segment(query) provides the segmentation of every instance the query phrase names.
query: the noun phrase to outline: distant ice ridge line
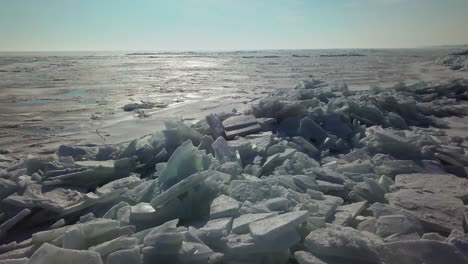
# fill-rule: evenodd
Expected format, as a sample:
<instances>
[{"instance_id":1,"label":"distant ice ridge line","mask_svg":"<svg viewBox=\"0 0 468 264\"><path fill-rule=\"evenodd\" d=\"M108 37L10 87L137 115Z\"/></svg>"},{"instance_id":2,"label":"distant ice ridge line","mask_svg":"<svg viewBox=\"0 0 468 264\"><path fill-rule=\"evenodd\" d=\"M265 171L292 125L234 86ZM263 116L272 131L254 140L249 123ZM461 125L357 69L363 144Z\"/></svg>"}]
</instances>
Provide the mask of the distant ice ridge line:
<instances>
[{"instance_id":1,"label":"distant ice ridge line","mask_svg":"<svg viewBox=\"0 0 468 264\"><path fill-rule=\"evenodd\" d=\"M458 71L456 70L464 71L468 70L468 50L464 50L459 52L455 52L443 57L441 57L436 60L436 64L437 64L449 67L452 70Z\"/></svg>"},{"instance_id":2,"label":"distant ice ridge line","mask_svg":"<svg viewBox=\"0 0 468 264\"><path fill-rule=\"evenodd\" d=\"M373 88L367 91L350 91L346 85L334 86L314 79L300 82L294 89L285 89L255 102L245 112L215 113L191 126L179 121L165 121L166 130L121 144L92 147L61 145L55 154L24 159L0 171L0 238L4 243L0 248L0 263L56 264L71 263L113 264L168 263L300 263L368 263L373 264L404 263L468 263L467 245L468 161L464 146L467 138L447 136L440 128L447 126L436 117L465 116L467 110L463 103L468 100L468 81L460 80L439 84L396 85L390 89Z\"/></svg>"}]
</instances>

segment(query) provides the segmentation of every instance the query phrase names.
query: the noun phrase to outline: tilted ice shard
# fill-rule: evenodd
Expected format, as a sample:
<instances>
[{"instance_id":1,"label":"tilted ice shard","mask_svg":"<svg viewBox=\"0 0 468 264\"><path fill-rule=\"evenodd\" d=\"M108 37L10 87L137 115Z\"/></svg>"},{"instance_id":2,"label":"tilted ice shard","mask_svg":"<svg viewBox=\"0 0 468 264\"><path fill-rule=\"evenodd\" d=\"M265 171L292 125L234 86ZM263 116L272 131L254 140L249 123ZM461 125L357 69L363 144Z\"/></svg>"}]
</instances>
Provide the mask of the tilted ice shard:
<instances>
[{"instance_id":1,"label":"tilted ice shard","mask_svg":"<svg viewBox=\"0 0 468 264\"><path fill-rule=\"evenodd\" d=\"M28 263L33 264L56 264L71 263L76 264L80 263L95 264L102 264L102 261L98 253L92 251L86 250L78 250L64 249L45 243L32 255L28 262Z\"/></svg>"},{"instance_id":2,"label":"tilted ice shard","mask_svg":"<svg viewBox=\"0 0 468 264\"><path fill-rule=\"evenodd\" d=\"M112 253L107 256L107 264L141 264L142 262L140 250L139 246L135 248L120 250Z\"/></svg>"},{"instance_id":3,"label":"tilted ice shard","mask_svg":"<svg viewBox=\"0 0 468 264\"><path fill-rule=\"evenodd\" d=\"M342 258L348 260L352 260L373 262L377 262L379 259L377 247L384 242L373 234L358 231L350 227L344 227L332 225L327 225L327 227L314 230L306 237L304 244L307 248L311 252L320 256L333 256Z\"/></svg>"},{"instance_id":4,"label":"tilted ice shard","mask_svg":"<svg viewBox=\"0 0 468 264\"><path fill-rule=\"evenodd\" d=\"M167 129L162 131L165 137L166 147L170 153L180 145L188 140L192 141L192 143L197 147L200 143L201 137L199 133L192 129L182 122L177 121L168 120L164 122Z\"/></svg>"},{"instance_id":5,"label":"tilted ice shard","mask_svg":"<svg viewBox=\"0 0 468 264\"><path fill-rule=\"evenodd\" d=\"M296 212L292 212L268 218L254 222L249 224L250 233L255 240L273 240L276 238L286 230L290 230L306 221L308 215L308 211L300 211Z\"/></svg>"},{"instance_id":6,"label":"tilted ice shard","mask_svg":"<svg viewBox=\"0 0 468 264\"><path fill-rule=\"evenodd\" d=\"M159 179L159 184L161 188L165 190L184 179L193 174L199 171L207 169L206 165L203 161L203 153L198 150L193 146L191 141L188 140L178 147L169 159L166 166L161 173Z\"/></svg>"},{"instance_id":7,"label":"tilted ice shard","mask_svg":"<svg viewBox=\"0 0 468 264\"><path fill-rule=\"evenodd\" d=\"M249 224L266 218L272 217L277 215L279 213L273 212L272 213L268 213L248 214L244 214L239 217L234 219L232 230L234 233L239 234L244 234L249 233Z\"/></svg>"},{"instance_id":8,"label":"tilted ice shard","mask_svg":"<svg viewBox=\"0 0 468 264\"><path fill-rule=\"evenodd\" d=\"M216 159L222 163L227 162L236 162L237 158L235 153L233 149L227 144L226 140L222 137L218 137L214 142L212 145Z\"/></svg>"},{"instance_id":9,"label":"tilted ice shard","mask_svg":"<svg viewBox=\"0 0 468 264\"><path fill-rule=\"evenodd\" d=\"M220 195L222 196L219 196L213 200L210 206L210 219L222 218L227 217L236 217L240 215L240 212L239 212L241 205L239 202L225 195Z\"/></svg>"},{"instance_id":10,"label":"tilted ice shard","mask_svg":"<svg viewBox=\"0 0 468 264\"><path fill-rule=\"evenodd\" d=\"M463 230L464 208L463 203L460 199L442 194L414 189L403 189L393 193L387 194L386 196L392 206L402 209L407 213L419 219L428 230L445 232L449 232L454 229Z\"/></svg>"}]
</instances>

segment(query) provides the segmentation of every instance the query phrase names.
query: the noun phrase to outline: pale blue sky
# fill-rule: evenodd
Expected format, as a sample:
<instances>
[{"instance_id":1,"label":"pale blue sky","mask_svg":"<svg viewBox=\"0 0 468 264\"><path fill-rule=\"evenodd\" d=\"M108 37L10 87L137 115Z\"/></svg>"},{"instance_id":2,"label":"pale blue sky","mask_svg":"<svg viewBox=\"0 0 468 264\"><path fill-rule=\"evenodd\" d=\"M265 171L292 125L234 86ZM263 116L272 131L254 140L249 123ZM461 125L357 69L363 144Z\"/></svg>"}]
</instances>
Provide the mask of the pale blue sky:
<instances>
[{"instance_id":1,"label":"pale blue sky","mask_svg":"<svg viewBox=\"0 0 468 264\"><path fill-rule=\"evenodd\" d=\"M214 50L332 48L397 48L468 43L468 0L0 0L0 51L121 50Z\"/></svg>"}]
</instances>

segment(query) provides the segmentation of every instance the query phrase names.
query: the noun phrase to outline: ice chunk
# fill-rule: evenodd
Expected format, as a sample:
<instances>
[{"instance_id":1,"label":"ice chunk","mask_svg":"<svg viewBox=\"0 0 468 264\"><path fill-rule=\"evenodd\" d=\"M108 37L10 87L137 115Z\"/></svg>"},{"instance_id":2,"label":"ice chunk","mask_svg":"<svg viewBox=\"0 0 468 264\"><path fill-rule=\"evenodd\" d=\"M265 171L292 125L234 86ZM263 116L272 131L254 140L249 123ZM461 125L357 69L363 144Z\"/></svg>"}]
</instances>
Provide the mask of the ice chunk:
<instances>
[{"instance_id":1,"label":"ice chunk","mask_svg":"<svg viewBox=\"0 0 468 264\"><path fill-rule=\"evenodd\" d=\"M421 237L418 233L412 232L414 233L399 233L390 235L384 238L384 241L387 242L408 241L406 240L417 240L421 238Z\"/></svg>"},{"instance_id":2,"label":"ice chunk","mask_svg":"<svg viewBox=\"0 0 468 264\"><path fill-rule=\"evenodd\" d=\"M98 188L96 191L97 194L102 195L106 193L109 193L117 189L126 188L131 189L135 187L143 181L138 177L133 175L128 177L127 177L110 182Z\"/></svg>"},{"instance_id":3,"label":"ice chunk","mask_svg":"<svg viewBox=\"0 0 468 264\"><path fill-rule=\"evenodd\" d=\"M387 216L382 216L378 218L377 223L377 234L384 238L396 234L422 233L422 229L420 224L416 222L416 223L404 215L385 215Z\"/></svg>"},{"instance_id":4,"label":"ice chunk","mask_svg":"<svg viewBox=\"0 0 468 264\"><path fill-rule=\"evenodd\" d=\"M84 194L75 188L61 188L53 186L44 186L37 184L30 184L22 194L15 194L11 195L4 200L5 203L24 208L40 208L59 213L63 212L68 207L80 203L84 198Z\"/></svg>"},{"instance_id":5,"label":"ice chunk","mask_svg":"<svg viewBox=\"0 0 468 264\"><path fill-rule=\"evenodd\" d=\"M210 219L222 218L229 217L235 217L239 216L240 212L239 212L241 205L239 202L234 199L230 197L225 195L221 195L214 199L211 204L210 209Z\"/></svg>"},{"instance_id":6,"label":"ice chunk","mask_svg":"<svg viewBox=\"0 0 468 264\"><path fill-rule=\"evenodd\" d=\"M255 240L271 241L276 239L280 235L286 231L291 230L298 226L306 221L309 213L306 211L299 211L297 212L292 212L260 220L249 224L250 233Z\"/></svg>"},{"instance_id":7,"label":"ice chunk","mask_svg":"<svg viewBox=\"0 0 468 264\"><path fill-rule=\"evenodd\" d=\"M20 258L18 259L10 259L2 260L2 264L26 264L28 262L28 258Z\"/></svg>"},{"instance_id":8,"label":"ice chunk","mask_svg":"<svg viewBox=\"0 0 468 264\"><path fill-rule=\"evenodd\" d=\"M352 133L352 124L348 116L342 114L336 113L328 113L324 118L324 129L339 137L347 140Z\"/></svg>"},{"instance_id":9,"label":"ice chunk","mask_svg":"<svg viewBox=\"0 0 468 264\"><path fill-rule=\"evenodd\" d=\"M275 142L272 132L262 132L264 133L253 134L246 136L245 139L249 141L253 148L261 155L265 155L268 148L270 146Z\"/></svg>"},{"instance_id":10,"label":"ice chunk","mask_svg":"<svg viewBox=\"0 0 468 264\"><path fill-rule=\"evenodd\" d=\"M35 243L41 243L50 242L57 238L61 236L68 230L72 227L68 226L63 226L65 227L50 230L42 231L32 234L32 241Z\"/></svg>"},{"instance_id":11,"label":"ice chunk","mask_svg":"<svg viewBox=\"0 0 468 264\"><path fill-rule=\"evenodd\" d=\"M261 181L237 180L232 180L229 186L228 192L230 196L239 201L249 201L253 203L260 201L264 199L278 197L273 194L272 187L277 184L272 181L261 180Z\"/></svg>"},{"instance_id":12,"label":"ice chunk","mask_svg":"<svg viewBox=\"0 0 468 264\"><path fill-rule=\"evenodd\" d=\"M23 209L23 210L18 213L18 214L7 220L0 225L0 240L3 239L3 238L10 229L14 227L17 223L21 221L31 213L31 210L27 209Z\"/></svg>"},{"instance_id":13,"label":"ice chunk","mask_svg":"<svg viewBox=\"0 0 468 264\"><path fill-rule=\"evenodd\" d=\"M126 193L129 198L135 203L144 202L150 201L153 196L153 194L157 188L158 185L157 180L153 179L153 180L142 181L139 185L132 189L127 191Z\"/></svg>"},{"instance_id":14,"label":"ice chunk","mask_svg":"<svg viewBox=\"0 0 468 264\"><path fill-rule=\"evenodd\" d=\"M344 173L352 173L365 174L369 174L374 173L374 166L369 159L361 162L362 161L357 160L356 161L343 165L340 166L335 169L337 172Z\"/></svg>"},{"instance_id":15,"label":"ice chunk","mask_svg":"<svg viewBox=\"0 0 468 264\"><path fill-rule=\"evenodd\" d=\"M396 184L395 188L398 189L402 188L409 189L419 189L430 192L437 193L458 198L464 201L468 201L468 180L463 178L457 177L451 174L427 174L418 173L414 174L403 174L396 176L395 182Z\"/></svg>"},{"instance_id":16,"label":"ice chunk","mask_svg":"<svg viewBox=\"0 0 468 264\"><path fill-rule=\"evenodd\" d=\"M162 189L166 190L175 184L195 173L202 170L206 170L207 168L203 158L202 153L195 148L190 140L187 140L177 148L168 161L167 164L161 173L159 179L159 184L162 188Z\"/></svg>"},{"instance_id":17,"label":"ice chunk","mask_svg":"<svg viewBox=\"0 0 468 264\"><path fill-rule=\"evenodd\" d=\"M233 222L233 218L228 217L230 218L221 218L208 221L201 229L199 229L201 233L200 238L206 243L212 243L221 238L228 235L231 231Z\"/></svg>"},{"instance_id":18,"label":"ice chunk","mask_svg":"<svg viewBox=\"0 0 468 264\"><path fill-rule=\"evenodd\" d=\"M84 250L78 250L64 249L45 243L32 255L27 264L61 264L65 263L74 264L84 264L82 263L91 264L102 264L102 261L98 253L92 251Z\"/></svg>"},{"instance_id":19,"label":"ice chunk","mask_svg":"<svg viewBox=\"0 0 468 264\"><path fill-rule=\"evenodd\" d=\"M297 175L291 176L295 186L297 186L301 192L307 192L307 190L315 191L319 189L319 187L313 176L313 175L308 174L310 175Z\"/></svg>"},{"instance_id":20,"label":"ice chunk","mask_svg":"<svg viewBox=\"0 0 468 264\"><path fill-rule=\"evenodd\" d=\"M351 204L339 206L336 208L335 219L332 223L339 225L348 225L354 221L359 214L366 208L367 202L368 201L362 201L364 202L359 202Z\"/></svg>"},{"instance_id":21,"label":"ice chunk","mask_svg":"<svg viewBox=\"0 0 468 264\"><path fill-rule=\"evenodd\" d=\"M173 232L177 230L177 225L179 221L178 219L173 219L175 220L168 221L158 226L141 231L133 235L133 237L139 238L141 240L145 239L147 236L157 234L171 232ZM143 243L147 244L149 243L145 242Z\"/></svg>"},{"instance_id":22,"label":"ice chunk","mask_svg":"<svg viewBox=\"0 0 468 264\"><path fill-rule=\"evenodd\" d=\"M123 223L128 225L130 222L130 220L131 206L125 206L121 208L119 208L116 212L116 220L118 220Z\"/></svg>"},{"instance_id":23,"label":"ice chunk","mask_svg":"<svg viewBox=\"0 0 468 264\"><path fill-rule=\"evenodd\" d=\"M141 264L142 262L139 246L138 248L120 250L112 253L107 256L106 264Z\"/></svg>"},{"instance_id":24,"label":"ice chunk","mask_svg":"<svg viewBox=\"0 0 468 264\"><path fill-rule=\"evenodd\" d=\"M117 159L121 159L133 156L135 153L137 149L138 140L137 139L133 139L135 140L130 141L123 151L120 153Z\"/></svg>"},{"instance_id":25,"label":"ice chunk","mask_svg":"<svg viewBox=\"0 0 468 264\"><path fill-rule=\"evenodd\" d=\"M104 145L104 146L99 147L96 156L96 160L102 161L105 160L114 159L118 151L118 148L112 146L108 146Z\"/></svg>"},{"instance_id":26,"label":"ice chunk","mask_svg":"<svg viewBox=\"0 0 468 264\"><path fill-rule=\"evenodd\" d=\"M432 232L434 233L424 233L422 237L422 239L425 239L439 241L444 242L447 238L443 236L438 233Z\"/></svg>"},{"instance_id":27,"label":"ice chunk","mask_svg":"<svg viewBox=\"0 0 468 264\"><path fill-rule=\"evenodd\" d=\"M85 161L76 161L75 163L76 167L81 168L97 169L100 170L105 173L113 172L114 164L115 161L113 160L101 161L87 160Z\"/></svg>"},{"instance_id":28,"label":"ice chunk","mask_svg":"<svg viewBox=\"0 0 468 264\"><path fill-rule=\"evenodd\" d=\"M316 229L325 227L325 223L326 219L325 217L317 216L309 216L305 225L305 231L310 232ZM303 235L305 235L304 233Z\"/></svg>"},{"instance_id":29,"label":"ice chunk","mask_svg":"<svg viewBox=\"0 0 468 264\"><path fill-rule=\"evenodd\" d=\"M131 207L131 215L133 218L140 219L144 219L151 216L156 210L148 203L139 203L139 204L132 206Z\"/></svg>"},{"instance_id":30,"label":"ice chunk","mask_svg":"<svg viewBox=\"0 0 468 264\"><path fill-rule=\"evenodd\" d=\"M272 173L275 168L281 165L286 160L292 157L296 151L297 150L291 149L286 149L284 152L275 154L271 156L269 156L265 162L262 167L262 174L264 175L268 175Z\"/></svg>"},{"instance_id":31,"label":"ice chunk","mask_svg":"<svg viewBox=\"0 0 468 264\"><path fill-rule=\"evenodd\" d=\"M252 163L254 159L259 153L257 150L255 150L253 145L246 139L241 137L235 140L231 140L227 142L230 147L236 152L238 152L242 162L242 164L248 164Z\"/></svg>"},{"instance_id":32,"label":"ice chunk","mask_svg":"<svg viewBox=\"0 0 468 264\"><path fill-rule=\"evenodd\" d=\"M87 249L87 246L82 228L79 226L75 227L72 227L65 232L62 237L62 248L66 249L81 250Z\"/></svg>"},{"instance_id":33,"label":"ice chunk","mask_svg":"<svg viewBox=\"0 0 468 264\"><path fill-rule=\"evenodd\" d=\"M223 125L219 119L216 115L209 115L205 117L208 124L211 129L211 132L214 138L222 137L226 137Z\"/></svg>"},{"instance_id":34,"label":"ice chunk","mask_svg":"<svg viewBox=\"0 0 468 264\"><path fill-rule=\"evenodd\" d=\"M83 224L82 225L83 234L88 242L92 242L94 240L102 237L108 234L113 235L117 234L118 236L118 232L114 232L120 229L120 222L115 220L101 219L96 219L91 221L90 221Z\"/></svg>"},{"instance_id":35,"label":"ice chunk","mask_svg":"<svg viewBox=\"0 0 468 264\"><path fill-rule=\"evenodd\" d=\"M129 249L133 248L137 246L139 240L137 238L129 237L118 237L118 238L108 241L93 247L89 248L89 250L99 253L102 257L104 257L116 251L123 249Z\"/></svg>"},{"instance_id":36,"label":"ice chunk","mask_svg":"<svg viewBox=\"0 0 468 264\"><path fill-rule=\"evenodd\" d=\"M254 116L250 115L237 115L229 117L222 122L223 125L226 130L234 130L246 127L253 125L258 124L257 120Z\"/></svg>"},{"instance_id":37,"label":"ice chunk","mask_svg":"<svg viewBox=\"0 0 468 264\"><path fill-rule=\"evenodd\" d=\"M275 211L274 213L266 213L250 214L246 214L242 215L239 217L234 219L232 228L232 232L236 233L237 234L244 234L249 232L249 224L257 221L271 217L278 215Z\"/></svg>"},{"instance_id":38,"label":"ice chunk","mask_svg":"<svg viewBox=\"0 0 468 264\"><path fill-rule=\"evenodd\" d=\"M315 169L321 165L315 160L311 158L306 154L301 152L295 152L292 157L284 161L281 166L276 167L273 174L280 175L288 175L286 174L295 175L302 175L306 174L312 181L315 179L315 174L311 174L311 169ZM317 185L314 181L313 185ZM306 182L311 182L310 180Z\"/></svg>"},{"instance_id":39,"label":"ice chunk","mask_svg":"<svg viewBox=\"0 0 468 264\"><path fill-rule=\"evenodd\" d=\"M386 176L381 176L378 183L380 187L384 190L385 193L390 192L391 188L391 186L395 184L395 182L390 178Z\"/></svg>"},{"instance_id":40,"label":"ice chunk","mask_svg":"<svg viewBox=\"0 0 468 264\"><path fill-rule=\"evenodd\" d=\"M93 188L108 182L112 180L128 176L129 172L134 169L135 161L133 158L127 158L115 161L111 160L105 161L96 161L92 160L86 161L78 161L74 163L76 168L71 171L64 171L56 175L50 176L42 183L45 185L67 185L78 186L88 188Z\"/></svg>"},{"instance_id":41,"label":"ice chunk","mask_svg":"<svg viewBox=\"0 0 468 264\"><path fill-rule=\"evenodd\" d=\"M345 186L341 184L332 183L325 181L317 180L316 183L317 181L319 191L326 193L330 191L343 191Z\"/></svg>"},{"instance_id":42,"label":"ice chunk","mask_svg":"<svg viewBox=\"0 0 468 264\"><path fill-rule=\"evenodd\" d=\"M174 219L174 220L169 221L158 226L153 228L146 229L132 235L132 237L138 238L141 244L143 241L145 245L155 244L151 241L156 241L158 237L157 234L167 233L171 233L177 231L177 224L179 220L178 219ZM146 238L147 237L149 238L144 242Z\"/></svg>"},{"instance_id":43,"label":"ice chunk","mask_svg":"<svg viewBox=\"0 0 468 264\"><path fill-rule=\"evenodd\" d=\"M130 205L126 202L124 202L122 201L110 208L102 217L102 218L113 219L117 219L117 211L122 208L125 207L129 206Z\"/></svg>"},{"instance_id":44,"label":"ice chunk","mask_svg":"<svg viewBox=\"0 0 468 264\"><path fill-rule=\"evenodd\" d=\"M370 233L374 233L374 235L377 231L377 219L373 217L369 217L369 218L361 222L357 225L357 230L362 231L366 231Z\"/></svg>"},{"instance_id":45,"label":"ice chunk","mask_svg":"<svg viewBox=\"0 0 468 264\"><path fill-rule=\"evenodd\" d=\"M449 232L454 229L463 230L463 217L464 209L463 202L459 199L441 194L431 193L419 190L407 189L402 189L397 192L388 194L386 196L389 201L390 205L403 209L407 213L419 219L428 230L445 232Z\"/></svg>"},{"instance_id":46,"label":"ice chunk","mask_svg":"<svg viewBox=\"0 0 468 264\"><path fill-rule=\"evenodd\" d=\"M306 194L310 196L312 199L319 200L323 200L324 198L324 194L322 192L310 189L307 189Z\"/></svg>"},{"instance_id":47,"label":"ice chunk","mask_svg":"<svg viewBox=\"0 0 468 264\"><path fill-rule=\"evenodd\" d=\"M212 263L213 260L217 258L222 258L222 254L216 253L207 246L201 243L197 243L189 242L184 241L178 253L178 258L181 263L193 264Z\"/></svg>"},{"instance_id":48,"label":"ice chunk","mask_svg":"<svg viewBox=\"0 0 468 264\"><path fill-rule=\"evenodd\" d=\"M167 129L162 131L165 137L166 147L169 153L170 153L179 146L188 140L190 140L197 147L200 143L201 137L199 133L189 127L182 122L178 121L168 120L164 122Z\"/></svg>"},{"instance_id":49,"label":"ice chunk","mask_svg":"<svg viewBox=\"0 0 468 264\"><path fill-rule=\"evenodd\" d=\"M404 158L413 159L420 159L424 156L421 153L421 148L416 145L410 140L406 138L400 136L387 130L379 129L381 130L374 130L372 139L368 142L367 147L371 152L383 153L391 155L397 158L404 159Z\"/></svg>"},{"instance_id":50,"label":"ice chunk","mask_svg":"<svg viewBox=\"0 0 468 264\"><path fill-rule=\"evenodd\" d=\"M384 242L376 236L366 232L361 232L352 228L333 225L327 225L327 227L314 230L306 237L304 244L311 253L321 256L328 256L339 257L348 260L354 260L373 263L378 263L379 257L376 248L377 246L382 244Z\"/></svg>"},{"instance_id":51,"label":"ice chunk","mask_svg":"<svg viewBox=\"0 0 468 264\"><path fill-rule=\"evenodd\" d=\"M367 200L371 202L386 202L385 194L385 190L381 187L375 179L368 178L364 178L364 183L359 183L353 187L353 192L363 199Z\"/></svg>"},{"instance_id":52,"label":"ice chunk","mask_svg":"<svg viewBox=\"0 0 468 264\"><path fill-rule=\"evenodd\" d=\"M290 202L289 200L283 197L276 197L278 198L274 198L263 201L262 202L261 204L267 207L269 210L274 211L278 211L283 212L287 211L289 206Z\"/></svg>"},{"instance_id":53,"label":"ice chunk","mask_svg":"<svg viewBox=\"0 0 468 264\"><path fill-rule=\"evenodd\" d=\"M226 162L222 164L218 167L215 169L217 170L227 174L232 175L234 178L243 172L243 169L239 163L240 162Z\"/></svg>"},{"instance_id":54,"label":"ice chunk","mask_svg":"<svg viewBox=\"0 0 468 264\"><path fill-rule=\"evenodd\" d=\"M218 194L227 190L227 184L230 180L231 176L220 172L208 170L190 176L185 180L175 185L158 195L152 200L151 205L159 212L158 215L161 216L161 220L167 221L173 218L179 218L187 221L192 220L196 220L209 215L210 203Z\"/></svg>"},{"instance_id":55,"label":"ice chunk","mask_svg":"<svg viewBox=\"0 0 468 264\"><path fill-rule=\"evenodd\" d=\"M343 175L327 168L316 168L312 170L316 176L317 179L333 183L342 184L346 182L347 180L346 176Z\"/></svg>"},{"instance_id":56,"label":"ice chunk","mask_svg":"<svg viewBox=\"0 0 468 264\"><path fill-rule=\"evenodd\" d=\"M297 241L298 236L296 231L284 234L281 241L283 243L273 243L273 241L266 241L266 243L255 243L250 235L233 235L229 236L224 250L225 254L224 258L226 263L269 263L276 264L285 263L288 261L289 253L288 246L294 245Z\"/></svg>"},{"instance_id":57,"label":"ice chunk","mask_svg":"<svg viewBox=\"0 0 468 264\"><path fill-rule=\"evenodd\" d=\"M222 122L224 127L226 131L226 136L231 139L237 136L243 136L257 132L261 130L261 127L258 121L260 121L253 116L247 115L239 115L235 116L231 116Z\"/></svg>"},{"instance_id":58,"label":"ice chunk","mask_svg":"<svg viewBox=\"0 0 468 264\"><path fill-rule=\"evenodd\" d=\"M318 207L318 212L312 214L315 216L321 216L327 218L331 217L335 211L338 206L342 205L344 201L343 200L342 198L328 195L324 195L323 198L325 199L321 200L313 200L313 204L314 202Z\"/></svg>"},{"instance_id":59,"label":"ice chunk","mask_svg":"<svg viewBox=\"0 0 468 264\"><path fill-rule=\"evenodd\" d=\"M283 103L280 102L277 98L273 97L268 97L258 100L260 101L256 104L252 105L252 111L255 117L264 117L275 118L278 116L278 112L283 108Z\"/></svg>"},{"instance_id":60,"label":"ice chunk","mask_svg":"<svg viewBox=\"0 0 468 264\"><path fill-rule=\"evenodd\" d=\"M136 226L137 229L140 230L150 227L154 226L158 222L159 218L158 212L148 203L140 203L136 205L130 207L129 222L130 224Z\"/></svg>"},{"instance_id":61,"label":"ice chunk","mask_svg":"<svg viewBox=\"0 0 468 264\"><path fill-rule=\"evenodd\" d=\"M257 123L250 126L245 127L234 130L226 131L226 137L229 139L233 139L238 136L244 136L258 132L261 130L261 126Z\"/></svg>"},{"instance_id":62,"label":"ice chunk","mask_svg":"<svg viewBox=\"0 0 468 264\"><path fill-rule=\"evenodd\" d=\"M305 251L296 251L294 254L295 259L297 260L298 264L327 264L327 263L321 260L310 253Z\"/></svg>"},{"instance_id":63,"label":"ice chunk","mask_svg":"<svg viewBox=\"0 0 468 264\"><path fill-rule=\"evenodd\" d=\"M204 150L208 153L212 153L214 152L212 146L213 142L214 142L212 137L206 135L202 137L200 144L198 147L199 150Z\"/></svg>"},{"instance_id":64,"label":"ice chunk","mask_svg":"<svg viewBox=\"0 0 468 264\"><path fill-rule=\"evenodd\" d=\"M302 137L298 136L292 138L292 142L293 142L299 146L304 150L306 150L303 152L306 152L310 155L315 155L319 154L319 150L312 144L308 141Z\"/></svg>"},{"instance_id":65,"label":"ice chunk","mask_svg":"<svg viewBox=\"0 0 468 264\"><path fill-rule=\"evenodd\" d=\"M310 141L315 145L319 145L323 143L324 142L328 135L326 131L324 130L317 124L311 119L308 117L304 117L304 118L300 120L299 133L302 137Z\"/></svg>"},{"instance_id":66,"label":"ice chunk","mask_svg":"<svg viewBox=\"0 0 468 264\"><path fill-rule=\"evenodd\" d=\"M448 243L431 240L422 239L420 240L413 240L387 243L379 248L379 252L382 263L395 264L409 264L418 263L435 264L458 263L468 263L468 259L455 247Z\"/></svg>"},{"instance_id":67,"label":"ice chunk","mask_svg":"<svg viewBox=\"0 0 468 264\"><path fill-rule=\"evenodd\" d=\"M0 179L0 200L2 200L12 194L17 190L17 185L13 182L9 180L1 178Z\"/></svg>"},{"instance_id":68,"label":"ice chunk","mask_svg":"<svg viewBox=\"0 0 468 264\"><path fill-rule=\"evenodd\" d=\"M206 175L201 173L197 173L192 175L191 175L179 182L169 188L157 196L151 201L151 205L155 208L157 208L162 205L176 198L180 195L192 188L198 184L206 178Z\"/></svg>"},{"instance_id":69,"label":"ice chunk","mask_svg":"<svg viewBox=\"0 0 468 264\"><path fill-rule=\"evenodd\" d=\"M64 219L60 219L58 220L53 224L49 227L49 229L53 229L58 228L65 226L65 221Z\"/></svg>"},{"instance_id":70,"label":"ice chunk","mask_svg":"<svg viewBox=\"0 0 468 264\"><path fill-rule=\"evenodd\" d=\"M91 211L90 213L80 216L79 221L80 223L84 223L90 221L97 218L96 217Z\"/></svg>"},{"instance_id":71,"label":"ice chunk","mask_svg":"<svg viewBox=\"0 0 468 264\"><path fill-rule=\"evenodd\" d=\"M246 254L258 253L259 250L258 247L253 240L253 239L250 235L250 234L241 235L237 235L231 234L226 239L226 243L224 246L223 250L226 254L228 258L239 258L242 254Z\"/></svg>"},{"instance_id":72,"label":"ice chunk","mask_svg":"<svg viewBox=\"0 0 468 264\"><path fill-rule=\"evenodd\" d=\"M93 149L86 147L81 147L64 145L60 145L57 150L57 155L60 156L69 156L75 158L83 157L84 158L89 158L93 157L95 153L94 153Z\"/></svg>"},{"instance_id":73,"label":"ice chunk","mask_svg":"<svg viewBox=\"0 0 468 264\"><path fill-rule=\"evenodd\" d=\"M453 245L466 256L468 260L468 250L467 252L468 244L468 235L465 233L461 231L457 230L452 230L452 231L449 236L445 242L447 242Z\"/></svg>"},{"instance_id":74,"label":"ice chunk","mask_svg":"<svg viewBox=\"0 0 468 264\"><path fill-rule=\"evenodd\" d=\"M23 247L17 247L17 248L7 252L0 255L0 261L8 259L15 259L28 257L30 256L37 250L38 246L36 245L26 245Z\"/></svg>"},{"instance_id":75,"label":"ice chunk","mask_svg":"<svg viewBox=\"0 0 468 264\"><path fill-rule=\"evenodd\" d=\"M214 142L212 145L212 147L214 151L216 159L222 163L227 162L236 162L237 160L236 154L232 148L227 144L226 140L222 137L218 137Z\"/></svg>"},{"instance_id":76,"label":"ice chunk","mask_svg":"<svg viewBox=\"0 0 468 264\"><path fill-rule=\"evenodd\" d=\"M164 233L151 233L144 239L146 247L143 249L143 253L149 253L155 255L167 255L171 254L173 255L177 254L180 248L185 237L185 234L181 232L168 232Z\"/></svg>"}]
</instances>

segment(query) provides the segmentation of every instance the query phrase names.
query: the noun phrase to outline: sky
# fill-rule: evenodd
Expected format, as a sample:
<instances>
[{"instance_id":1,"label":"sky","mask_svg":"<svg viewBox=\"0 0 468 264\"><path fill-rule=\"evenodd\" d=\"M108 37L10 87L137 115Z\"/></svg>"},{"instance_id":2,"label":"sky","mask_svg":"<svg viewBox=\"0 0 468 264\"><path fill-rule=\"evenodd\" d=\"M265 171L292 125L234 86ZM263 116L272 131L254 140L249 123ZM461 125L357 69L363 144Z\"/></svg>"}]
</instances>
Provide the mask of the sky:
<instances>
[{"instance_id":1,"label":"sky","mask_svg":"<svg viewBox=\"0 0 468 264\"><path fill-rule=\"evenodd\" d=\"M169 51L285 49L359 48L407 48L443 45L468 44L468 0L0 0L0 51Z\"/></svg>"}]
</instances>

